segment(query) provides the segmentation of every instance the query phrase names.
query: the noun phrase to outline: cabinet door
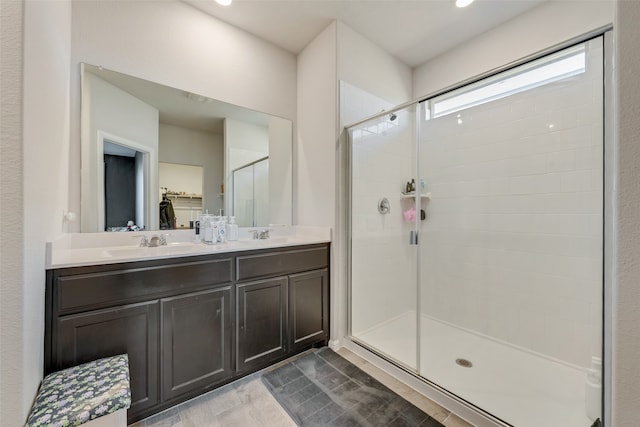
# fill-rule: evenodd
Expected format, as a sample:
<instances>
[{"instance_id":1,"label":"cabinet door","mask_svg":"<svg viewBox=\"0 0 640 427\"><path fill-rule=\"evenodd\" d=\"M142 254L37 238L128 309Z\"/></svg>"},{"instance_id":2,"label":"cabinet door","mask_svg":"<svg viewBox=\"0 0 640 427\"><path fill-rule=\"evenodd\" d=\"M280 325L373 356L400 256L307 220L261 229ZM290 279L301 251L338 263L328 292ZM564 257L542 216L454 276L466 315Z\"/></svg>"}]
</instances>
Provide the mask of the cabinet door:
<instances>
[{"instance_id":1,"label":"cabinet door","mask_svg":"<svg viewBox=\"0 0 640 427\"><path fill-rule=\"evenodd\" d=\"M129 358L130 384L132 396L132 403L129 416L140 410L158 403L158 361L159 357L158 338L158 301L135 304L65 316L58 318L57 368L61 369L109 356L127 353Z\"/></svg>"},{"instance_id":2,"label":"cabinet door","mask_svg":"<svg viewBox=\"0 0 640 427\"><path fill-rule=\"evenodd\" d=\"M164 299L161 301L163 369L162 392L163 401L188 392L209 387L230 377L232 373L231 362L231 341L232 337L231 316L231 286Z\"/></svg>"},{"instance_id":3,"label":"cabinet door","mask_svg":"<svg viewBox=\"0 0 640 427\"><path fill-rule=\"evenodd\" d=\"M327 270L323 269L289 276L289 285L290 299L289 308L291 344L293 350L323 341L328 341L328 275Z\"/></svg>"},{"instance_id":4,"label":"cabinet door","mask_svg":"<svg viewBox=\"0 0 640 427\"><path fill-rule=\"evenodd\" d=\"M279 358L286 353L287 339L287 277L277 278L237 285L236 291L237 305L237 371L242 372L254 368L265 366L272 360Z\"/></svg>"}]
</instances>

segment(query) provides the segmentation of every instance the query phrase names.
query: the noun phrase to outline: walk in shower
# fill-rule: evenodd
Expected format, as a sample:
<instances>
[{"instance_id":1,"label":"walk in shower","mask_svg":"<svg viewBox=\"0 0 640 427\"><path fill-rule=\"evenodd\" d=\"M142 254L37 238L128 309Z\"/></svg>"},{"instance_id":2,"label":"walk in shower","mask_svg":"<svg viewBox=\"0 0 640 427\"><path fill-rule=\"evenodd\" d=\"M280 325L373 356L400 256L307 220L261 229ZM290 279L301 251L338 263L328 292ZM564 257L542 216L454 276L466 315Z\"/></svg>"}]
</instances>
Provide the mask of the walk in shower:
<instances>
[{"instance_id":1,"label":"walk in shower","mask_svg":"<svg viewBox=\"0 0 640 427\"><path fill-rule=\"evenodd\" d=\"M350 336L353 341L502 422L519 427L540 426L586 427L600 416L601 384L603 269L604 36L599 36L415 103L382 114L348 128L350 164Z\"/></svg>"}]
</instances>

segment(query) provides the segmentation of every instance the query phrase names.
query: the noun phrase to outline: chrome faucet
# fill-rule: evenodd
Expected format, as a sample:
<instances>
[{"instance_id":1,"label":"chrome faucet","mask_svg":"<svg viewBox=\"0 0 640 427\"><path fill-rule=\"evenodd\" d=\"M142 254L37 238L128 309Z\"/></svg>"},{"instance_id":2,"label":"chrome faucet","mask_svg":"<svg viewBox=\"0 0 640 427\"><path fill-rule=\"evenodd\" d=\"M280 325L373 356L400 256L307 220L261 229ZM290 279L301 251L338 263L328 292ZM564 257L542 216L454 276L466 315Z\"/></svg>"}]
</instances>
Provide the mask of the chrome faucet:
<instances>
[{"instance_id":1,"label":"chrome faucet","mask_svg":"<svg viewBox=\"0 0 640 427\"><path fill-rule=\"evenodd\" d=\"M163 234L159 234L161 235L153 235L150 240L149 243L149 247L166 246L167 244L166 236Z\"/></svg>"},{"instance_id":2,"label":"chrome faucet","mask_svg":"<svg viewBox=\"0 0 640 427\"><path fill-rule=\"evenodd\" d=\"M255 240L262 240L269 239L269 229L258 230L252 229L254 230L249 230L250 233L252 233L252 239Z\"/></svg>"},{"instance_id":3,"label":"chrome faucet","mask_svg":"<svg viewBox=\"0 0 640 427\"><path fill-rule=\"evenodd\" d=\"M166 236L165 234L162 234L158 235L153 235L150 239L146 236L142 236L139 247L149 247L166 246L167 244Z\"/></svg>"}]
</instances>

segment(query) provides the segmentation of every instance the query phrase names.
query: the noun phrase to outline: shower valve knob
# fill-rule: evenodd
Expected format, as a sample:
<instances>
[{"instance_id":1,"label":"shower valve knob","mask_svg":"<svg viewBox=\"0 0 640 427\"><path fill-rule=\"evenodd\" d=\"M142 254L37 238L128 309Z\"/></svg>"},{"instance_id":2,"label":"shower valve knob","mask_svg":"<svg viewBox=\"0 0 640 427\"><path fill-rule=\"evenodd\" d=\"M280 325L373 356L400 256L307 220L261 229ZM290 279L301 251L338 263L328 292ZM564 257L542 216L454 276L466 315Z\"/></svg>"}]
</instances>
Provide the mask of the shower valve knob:
<instances>
[{"instance_id":1,"label":"shower valve knob","mask_svg":"<svg viewBox=\"0 0 640 427\"><path fill-rule=\"evenodd\" d=\"M378 212L381 214L386 214L390 213L390 204L387 198L385 197L381 199L380 199L378 203Z\"/></svg>"}]
</instances>

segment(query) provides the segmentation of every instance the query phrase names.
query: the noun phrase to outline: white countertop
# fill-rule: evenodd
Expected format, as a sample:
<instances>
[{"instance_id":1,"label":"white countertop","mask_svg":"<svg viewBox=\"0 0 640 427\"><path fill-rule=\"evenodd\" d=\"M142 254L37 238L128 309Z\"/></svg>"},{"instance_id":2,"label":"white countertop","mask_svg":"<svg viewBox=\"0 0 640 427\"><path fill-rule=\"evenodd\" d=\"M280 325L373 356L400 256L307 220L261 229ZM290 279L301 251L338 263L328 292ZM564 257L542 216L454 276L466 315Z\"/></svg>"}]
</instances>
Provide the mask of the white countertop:
<instances>
[{"instance_id":1,"label":"white countertop","mask_svg":"<svg viewBox=\"0 0 640 427\"><path fill-rule=\"evenodd\" d=\"M288 226L286 227L257 227L257 229L270 229L270 238L263 240L253 240L248 232L253 228L240 228L239 240L211 245L194 241L194 230L170 230L135 232L73 233L64 235L54 241L47 243L46 269L50 269L94 265L183 257L271 248L286 247L331 242L331 229L326 227ZM164 234L167 240L167 246L149 247L138 247L143 234L149 237Z\"/></svg>"}]
</instances>

